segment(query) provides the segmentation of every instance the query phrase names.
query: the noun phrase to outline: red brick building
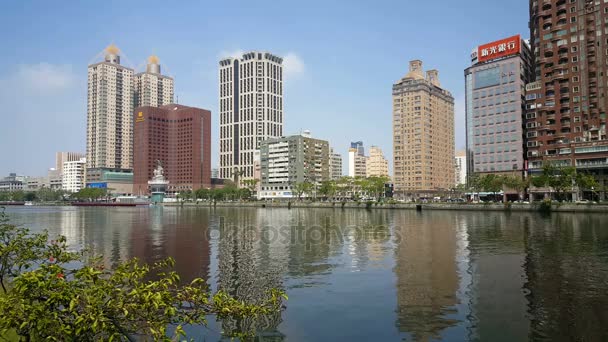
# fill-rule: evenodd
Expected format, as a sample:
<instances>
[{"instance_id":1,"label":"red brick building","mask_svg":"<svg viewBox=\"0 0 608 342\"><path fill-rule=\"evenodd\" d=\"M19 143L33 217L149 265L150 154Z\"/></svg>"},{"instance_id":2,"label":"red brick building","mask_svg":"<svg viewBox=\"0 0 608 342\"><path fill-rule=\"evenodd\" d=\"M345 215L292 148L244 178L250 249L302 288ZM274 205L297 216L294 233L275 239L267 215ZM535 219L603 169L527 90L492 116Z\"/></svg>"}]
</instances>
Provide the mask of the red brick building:
<instances>
[{"instance_id":1,"label":"red brick building","mask_svg":"<svg viewBox=\"0 0 608 342\"><path fill-rule=\"evenodd\" d=\"M157 160L161 160L164 170L164 176L170 182L168 189L169 195L186 190L195 190L202 187L209 188L211 184L211 113L207 110L175 104L170 104L159 107L141 106L134 110L134 149L133 154L134 194L139 195L149 194L148 181L152 179Z\"/></svg>"}]
</instances>

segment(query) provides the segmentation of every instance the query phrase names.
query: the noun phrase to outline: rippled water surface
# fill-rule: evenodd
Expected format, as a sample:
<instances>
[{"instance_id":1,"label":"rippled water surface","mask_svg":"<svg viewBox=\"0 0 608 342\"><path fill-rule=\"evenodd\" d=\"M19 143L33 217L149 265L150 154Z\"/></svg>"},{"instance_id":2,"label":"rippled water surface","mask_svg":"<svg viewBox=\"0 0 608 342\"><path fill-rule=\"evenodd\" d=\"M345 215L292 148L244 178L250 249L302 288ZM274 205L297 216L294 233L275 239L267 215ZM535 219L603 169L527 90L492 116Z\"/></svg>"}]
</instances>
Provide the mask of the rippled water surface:
<instances>
[{"instance_id":1,"label":"rippled water surface","mask_svg":"<svg viewBox=\"0 0 608 342\"><path fill-rule=\"evenodd\" d=\"M149 263L170 256L175 257L177 270L185 280L202 277L208 280L213 289L222 288L243 299L256 299L268 287L283 287L290 296L285 312L255 322L211 322L208 328L190 329L191 337L208 340L221 340L220 332L256 325L262 341L427 341L438 340L461 341L608 341L608 214L556 214L477 212L330 209L178 208L125 208L24 207L7 209L13 221L35 229L47 228L52 234L64 234L72 246L87 246L104 255L109 264L135 256Z\"/></svg>"}]
</instances>

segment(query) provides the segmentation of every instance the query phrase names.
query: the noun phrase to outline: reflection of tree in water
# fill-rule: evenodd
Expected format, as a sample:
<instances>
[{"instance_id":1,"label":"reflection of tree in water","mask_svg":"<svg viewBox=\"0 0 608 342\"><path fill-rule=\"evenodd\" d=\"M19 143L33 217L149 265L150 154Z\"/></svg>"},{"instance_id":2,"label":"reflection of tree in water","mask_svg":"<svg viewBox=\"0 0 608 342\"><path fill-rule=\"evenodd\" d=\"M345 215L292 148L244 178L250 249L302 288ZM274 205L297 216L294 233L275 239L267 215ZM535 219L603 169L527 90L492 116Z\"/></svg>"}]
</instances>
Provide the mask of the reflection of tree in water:
<instances>
[{"instance_id":1,"label":"reflection of tree in water","mask_svg":"<svg viewBox=\"0 0 608 342\"><path fill-rule=\"evenodd\" d=\"M608 341L608 233L606 216L598 215L572 215L555 213L543 220L537 219L527 226L527 261L525 266L528 279L526 287L529 291L528 299L530 304L531 327L530 340L565 341Z\"/></svg>"},{"instance_id":2,"label":"reflection of tree in water","mask_svg":"<svg viewBox=\"0 0 608 342\"><path fill-rule=\"evenodd\" d=\"M282 288L282 278L284 271L281 258L277 258L273 253L272 241L265 241L260 238L264 230L269 228L263 226L258 217L258 212L254 210L233 210L228 216L220 218L220 230L218 264L219 271L218 288L227 292L238 299L250 302L261 302L266 296L269 288ZM248 318L240 320L225 319L221 322L223 333L227 334L237 331L248 331L253 330L257 332L256 341L280 341L284 340L284 335L278 331L278 327L282 320L280 311L269 315L262 315L255 318ZM217 213L222 216L222 211Z\"/></svg>"},{"instance_id":3,"label":"reflection of tree in water","mask_svg":"<svg viewBox=\"0 0 608 342\"><path fill-rule=\"evenodd\" d=\"M443 330L459 322L445 316L455 313L455 305L459 303L456 294L459 288L459 279L457 271L456 258L457 239L451 214L436 212L429 214L417 214L409 212L395 212L394 233L397 240L395 273L397 277L397 326L400 331L411 334L416 341L427 341L433 339L439 339Z\"/></svg>"}]
</instances>

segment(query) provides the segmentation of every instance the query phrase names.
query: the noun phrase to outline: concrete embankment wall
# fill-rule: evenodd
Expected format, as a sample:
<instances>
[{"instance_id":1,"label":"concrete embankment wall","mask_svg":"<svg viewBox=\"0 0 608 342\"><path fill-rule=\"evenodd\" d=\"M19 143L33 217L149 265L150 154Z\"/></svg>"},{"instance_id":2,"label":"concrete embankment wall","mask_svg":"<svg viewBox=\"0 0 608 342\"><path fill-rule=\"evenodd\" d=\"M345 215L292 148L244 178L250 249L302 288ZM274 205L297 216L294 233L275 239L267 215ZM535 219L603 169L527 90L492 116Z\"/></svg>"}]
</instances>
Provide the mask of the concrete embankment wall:
<instances>
[{"instance_id":1,"label":"concrete embankment wall","mask_svg":"<svg viewBox=\"0 0 608 342\"><path fill-rule=\"evenodd\" d=\"M417 204L404 203L392 204L378 204L372 203L370 207L365 203L348 202L344 203L340 202L302 202L296 201L291 203L285 202L216 202L215 207L245 207L268 208L332 208L337 209L344 208L367 209L392 209L415 210L456 210L479 211L522 211L531 212L540 210L540 204L520 204L516 203L506 204L459 204L439 203ZM551 208L552 212L608 213L608 205L592 204L553 204ZM164 206L205 207L213 206L213 204L208 202L200 202L198 203L165 203Z\"/></svg>"}]
</instances>

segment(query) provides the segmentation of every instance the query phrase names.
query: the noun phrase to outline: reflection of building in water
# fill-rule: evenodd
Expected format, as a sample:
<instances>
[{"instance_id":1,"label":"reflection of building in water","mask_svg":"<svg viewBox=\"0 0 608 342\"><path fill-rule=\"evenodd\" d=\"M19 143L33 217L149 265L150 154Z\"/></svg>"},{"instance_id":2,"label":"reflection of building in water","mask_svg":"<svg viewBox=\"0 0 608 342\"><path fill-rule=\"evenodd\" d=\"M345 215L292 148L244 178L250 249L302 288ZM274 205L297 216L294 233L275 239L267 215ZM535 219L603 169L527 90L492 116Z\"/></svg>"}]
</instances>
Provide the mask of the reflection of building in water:
<instances>
[{"instance_id":1,"label":"reflection of building in water","mask_svg":"<svg viewBox=\"0 0 608 342\"><path fill-rule=\"evenodd\" d=\"M182 283L186 284L197 278L208 279L209 274L210 252L208 233L209 219L209 210L186 210L175 208L154 207L147 210L142 210L133 224L131 240L131 257L136 257L149 264L171 257L175 260L175 271L180 275Z\"/></svg>"},{"instance_id":2,"label":"reflection of building in water","mask_svg":"<svg viewBox=\"0 0 608 342\"><path fill-rule=\"evenodd\" d=\"M79 208L63 208L58 212L60 217L58 236L59 235L65 236L68 245L75 249L79 249L83 248L86 234L85 226L86 214L86 210L79 210Z\"/></svg>"},{"instance_id":3,"label":"reflection of building in water","mask_svg":"<svg viewBox=\"0 0 608 342\"><path fill-rule=\"evenodd\" d=\"M608 293L605 288L608 283L608 263L606 257L606 246L608 246L608 231L606 227L606 215L574 215L553 213L549 220L534 216L526 225L526 247L527 257L525 267L528 281L525 288L529 291L529 314L531 318L531 331L528 340L567 341L608 341Z\"/></svg>"},{"instance_id":4,"label":"reflection of building in water","mask_svg":"<svg viewBox=\"0 0 608 342\"><path fill-rule=\"evenodd\" d=\"M218 288L241 300L249 302L257 302L263 300L269 288L282 288L282 277L285 271L287 259L285 250L287 245L283 239L269 237L271 232L288 225L286 211L264 211L264 218L255 210L243 210L226 212L218 209L217 213L220 217L218 256ZM252 330L257 331L257 341L282 341L285 336L277 329L282 320L280 311L269 315L260 316L256 319L248 318L241 320L232 320L226 319L221 322L223 333ZM268 234L263 239L262 234ZM268 226L271 221L273 226Z\"/></svg>"},{"instance_id":5,"label":"reflection of building in water","mask_svg":"<svg viewBox=\"0 0 608 342\"><path fill-rule=\"evenodd\" d=\"M472 278L466 293L468 300L470 326L468 338L473 341L523 341L528 340L529 327L529 320L527 316L527 302L523 289L526 279L524 271L525 257L525 237L524 228L529 217L525 214L510 215L506 214L496 214L489 217L486 212L464 214L468 236L469 263L467 273Z\"/></svg>"},{"instance_id":6,"label":"reflection of building in water","mask_svg":"<svg viewBox=\"0 0 608 342\"><path fill-rule=\"evenodd\" d=\"M109 267L115 265L120 261L128 259L128 246L123 242L127 241L131 228L131 208L122 208L118 210L114 208L79 208L76 210L62 210L61 223L61 234L68 236L68 241L69 245L77 248L86 248L89 253L98 256L102 256L104 263Z\"/></svg>"},{"instance_id":7,"label":"reflection of building in water","mask_svg":"<svg viewBox=\"0 0 608 342\"><path fill-rule=\"evenodd\" d=\"M395 212L394 233L397 239L395 272L397 277L397 325L400 331L411 334L416 341L426 341L440 338L443 330L449 327L456 325L457 321L447 318L447 315L455 313L458 302L456 295L459 288L459 277L457 271L456 257L457 253L457 232L455 228L451 213L434 212L430 214L416 214L412 212Z\"/></svg>"}]
</instances>

